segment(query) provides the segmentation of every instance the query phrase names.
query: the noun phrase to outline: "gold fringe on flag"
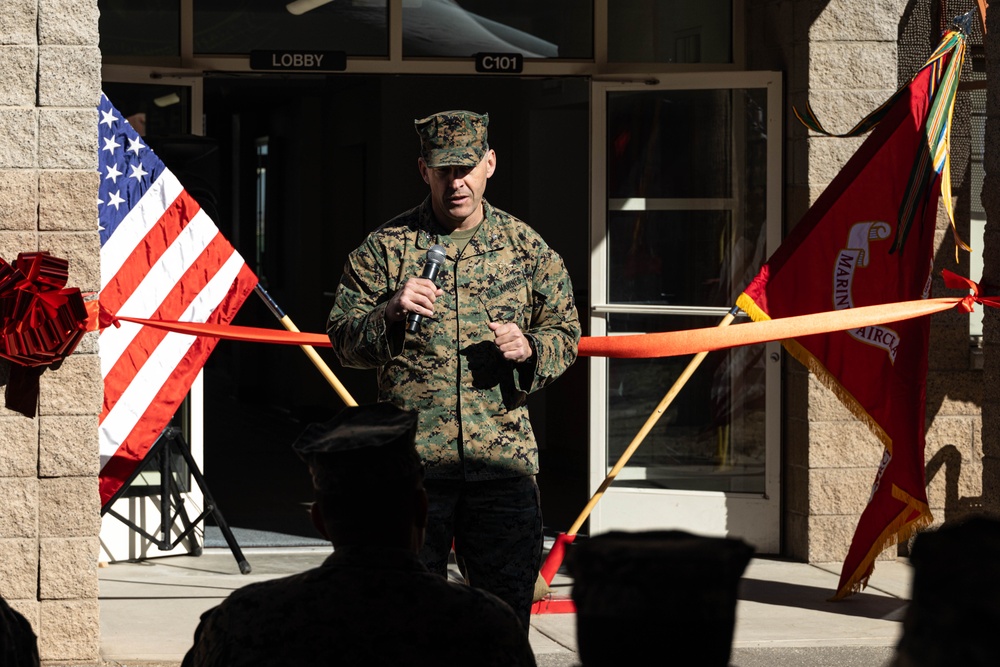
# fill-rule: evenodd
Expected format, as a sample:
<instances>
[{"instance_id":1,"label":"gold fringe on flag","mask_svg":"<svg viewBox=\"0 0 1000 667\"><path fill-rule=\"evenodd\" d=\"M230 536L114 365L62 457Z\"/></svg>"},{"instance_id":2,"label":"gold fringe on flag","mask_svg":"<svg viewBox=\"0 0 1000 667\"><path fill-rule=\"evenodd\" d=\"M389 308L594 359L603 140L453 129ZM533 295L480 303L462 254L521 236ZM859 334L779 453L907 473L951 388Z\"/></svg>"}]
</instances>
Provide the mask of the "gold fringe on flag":
<instances>
[{"instance_id":1,"label":"gold fringe on flag","mask_svg":"<svg viewBox=\"0 0 1000 667\"><path fill-rule=\"evenodd\" d=\"M835 601L862 591L866 586L873 571L876 558L885 550L898 543L908 541L916 532L934 522L928 505L916 499L894 484L892 494L894 498L906 503L906 507L886 527L875 541L869 551L859 564L858 568L830 600ZM915 512L919 512L915 520L907 520Z\"/></svg>"},{"instance_id":2,"label":"gold fringe on flag","mask_svg":"<svg viewBox=\"0 0 1000 667\"><path fill-rule=\"evenodd\" d=\"M789 339L781 342L785 350L817 377L824 386L831 390L850 412L856 418L864 424L892 455L892 440L877 422L824 365L794 339ZM743 293L737 298L736 305L754 321L762 321L771 319L751 298Z\"/></svg>"}]
</instances>

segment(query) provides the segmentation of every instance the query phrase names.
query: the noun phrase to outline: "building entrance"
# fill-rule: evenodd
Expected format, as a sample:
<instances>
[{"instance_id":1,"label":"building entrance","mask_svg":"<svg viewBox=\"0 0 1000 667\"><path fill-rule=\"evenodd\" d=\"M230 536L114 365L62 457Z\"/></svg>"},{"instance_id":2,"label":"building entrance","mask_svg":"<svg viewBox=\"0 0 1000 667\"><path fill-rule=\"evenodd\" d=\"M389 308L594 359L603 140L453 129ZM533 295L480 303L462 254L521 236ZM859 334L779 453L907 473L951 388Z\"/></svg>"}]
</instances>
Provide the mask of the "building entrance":
<instances>
[{"instance_id":1,"label":"building entrance","mask_svg":"<svg viewBox=\"0 0 1000 667\"><path fill-rule=\"evenodd\" d=\"M531 77L379 74L293 75L213 72L200 77L190 96L191 118L201 121L203 137L191 137L194 122L178 126L157 121L171 106L145 108L149 142L206 209L255 272L269 293L302 331L322 333L346 256L372 229L424 199L427 189L416 169L418 146L412 120L446 109L461 108L490 113L490 142L499 158L485 198L533 225L566 260L586 335L614 335L605 319L691 317L670 303L618 302L606 289L627 289L611 252L623 238L609 222L645 215L649 233L669 228L651 223L679 218L702 236L716 230L697 221L726 218L722 230L739 230L746 203L758 200L740 195L717 195L710 203L660 195L609 194L607 180L616 174L603 158L611 140L611 102L661 97L673 90L771 89L742 74L734 84L674 75L657 84L596 82L584 77ZM316 537L305 509L311 499L308 477L289 446L308 423L330 419L344 404L302 351L294 347L220 341L204 370L203 469L213 494L238 536L252 534L261 545L306 543ZM637 429L615 402L629 382L609 383L606 361L581 359L554 385L530 397L529 406L540 446L541 486L546 527L554 534L572 527L613 460L612 435L617 446ZM762 428L752 432L768 442L766 476L740 463L767 483L767 489L647 489L665 471L636 460L579 532L675 525L685 517L698 519L681 525L746 536L768 553L777 551L777 436L767 436ZM713 138L735 156L716 177L737 185L749 177L741 165L763 166L737 140L748 131L724 125ZM325 348L318 352L358 403L376 398L375 372L342 368ZM238 313L235 324L281 328L262 301L252 296ZM744 432L722 429L712 452L735 452ZM143 89L143 85L110 84L112 100ZM644 147L653 141L642 133L660 126L636 124L633 143ZM747 520L737 508L766 504L767 515ZM780 206L767 204L767 220L779 216ZM780 169L767 167L767 190ZM732 119L757 118L741 108ZM698 242L695 247L721 248L720 243ZM769 101L768 124L778 105ZM746 534L761 527L766 538ZM690 390L684 400L701 401ZM722 262L719 271L736 270Z\"/></svg>"},{"instance_id":2,"label":"building entrance","mask_svg":"<svg viewBox=\"0 0 1000 667\"><path fill-rule=\"evenodd\" d=\"M381 223L422 201L428 191L416 169L418 143L412 120L441 110L463 108L490 113L490 144L498 154L498 168L485 193L489 202L531 223L565 259L573 278L581 314L586 311L589 262L588 80L418 76L265 77L245 74L206 76L203 82L205 138L197 158L170 168L186 174L220 227L252 267L269 293L302 331L322 332L347 254ZM233 530L266 544L297 543L316 536L305 510L311 499L308 476L289 446L308 423L331 418L344 404L302 351L293 347L221 341L205 368L204 473ZM585 362L580 362L561 381L531 397L530 409L540 443L542 472L539 478L547 524L562 530L586 501L587 423ZM376 399L374 372L341 368L328 350L319 349L320 355L358 403ZM263 302L252 296L238 314L235 324L281 328Z\"/></svg>"}]
</instances>

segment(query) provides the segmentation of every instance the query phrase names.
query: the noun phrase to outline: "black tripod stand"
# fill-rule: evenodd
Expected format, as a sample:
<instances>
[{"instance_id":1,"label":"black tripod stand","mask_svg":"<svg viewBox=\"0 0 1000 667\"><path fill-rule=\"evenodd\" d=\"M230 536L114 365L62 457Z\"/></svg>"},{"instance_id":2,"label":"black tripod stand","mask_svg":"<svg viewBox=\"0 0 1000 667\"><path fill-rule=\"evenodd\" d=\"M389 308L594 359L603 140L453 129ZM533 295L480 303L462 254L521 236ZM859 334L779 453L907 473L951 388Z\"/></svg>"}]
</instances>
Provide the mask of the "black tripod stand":
<instances>
[{"instance_id":1,"label":"black tripod stand","mask_svg":"<svg viewBox=\"0 0 1000 667\"><path fill-rule=\"evenodd\" d=\"M171 550L189 535L211 513L238 563L241 574L249 574L251 569L222 514L208 490L206 482L191 453L190 449L179 428L167 426L128 479L118 491L101 509L101 515L110 514L153 543L162 551ZM159 454L161 537L156 537L110 508ZM172 468L173 452L179 453L187 464L187 468L204 495L204 510L193 520L189 518L177 479ZM181 519L183 530L174 540L170 540L171 530L176 519ZM193 552L196 556L201 554L201 548L197 547Z\"/></svg>"}]
</instances>

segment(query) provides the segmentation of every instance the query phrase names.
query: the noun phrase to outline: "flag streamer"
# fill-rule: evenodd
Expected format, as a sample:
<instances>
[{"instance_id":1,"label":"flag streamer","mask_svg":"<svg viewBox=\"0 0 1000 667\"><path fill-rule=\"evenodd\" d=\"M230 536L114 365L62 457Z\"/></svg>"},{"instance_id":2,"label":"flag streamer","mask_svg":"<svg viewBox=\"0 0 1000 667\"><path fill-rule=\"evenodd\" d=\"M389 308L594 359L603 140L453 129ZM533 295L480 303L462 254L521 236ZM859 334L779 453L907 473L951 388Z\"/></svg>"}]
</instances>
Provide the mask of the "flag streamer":
<instances>
[{"instance_id":1,"label":"flag streamer","mask_svg":"<svg viewBox=\"0 0 1000 667\"><path fill-rule=\"evenodd\" d=\"M891 251L899 250L904 243L914 220L919 214L918 207L929 199L926 190L932 182L931 172L941 175L941 196L950 224L954 241L956 262L959 262L958 248L971 252L971 247L962 240L957 231L952 198L950 170L950 133L957 91L966 48L966 41L975 9L955 19L951 30L947 31L938 46L921 69L906 86L900 89L875 110L860 121L849 131L841 134L832 133L823 128L807 99L804 113L793 107L793 112L798 120L810 130L828 136L842 138L860 136L872 130L901 98L908 93L915 80L929 67L933 72L930 77L928 94L932 101L925 123L925 136L920 140L917 158L913 163L905 195L900 205L899 223Z\"/></svg>"}]
</instances>

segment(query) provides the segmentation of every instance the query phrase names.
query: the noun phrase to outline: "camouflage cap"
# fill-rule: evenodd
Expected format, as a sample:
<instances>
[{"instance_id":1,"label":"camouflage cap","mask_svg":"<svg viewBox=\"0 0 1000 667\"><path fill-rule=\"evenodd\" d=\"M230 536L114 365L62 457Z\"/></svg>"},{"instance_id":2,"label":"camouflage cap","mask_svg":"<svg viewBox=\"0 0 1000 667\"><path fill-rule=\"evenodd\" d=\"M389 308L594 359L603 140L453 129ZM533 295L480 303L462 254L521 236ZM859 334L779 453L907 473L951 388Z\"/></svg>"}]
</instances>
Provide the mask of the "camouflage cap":
<instances>
[{"instance_id":1,"label":"camouflage cap","mask_svg":"<svg viewBox=\"0 0 1000 667\"><path fill-rule=\"evenodd\" d=\"M292 445L293 449L309 466L315 490L325 493L346 493L367 487L378 488L383 483L408 477L422 468L422 463L414 445L418 413L401 409L390 403L379 403L347 407L326 423L310 425Z\"/></svg>"},{"instance_id":2,"label":"camouflage cap","mask_svg":"<svg viewBox=\"0 0 1000 667\"><path fill-rule=\"evenodd\" d=\"M425 161L428 167L461 166L476 167L489 149L487 138L488 114L477 114L473 112L460 110L442 112L414 121L415 128L420 138L421 146L420 155Z\"/></svg>"}]
</instances>

